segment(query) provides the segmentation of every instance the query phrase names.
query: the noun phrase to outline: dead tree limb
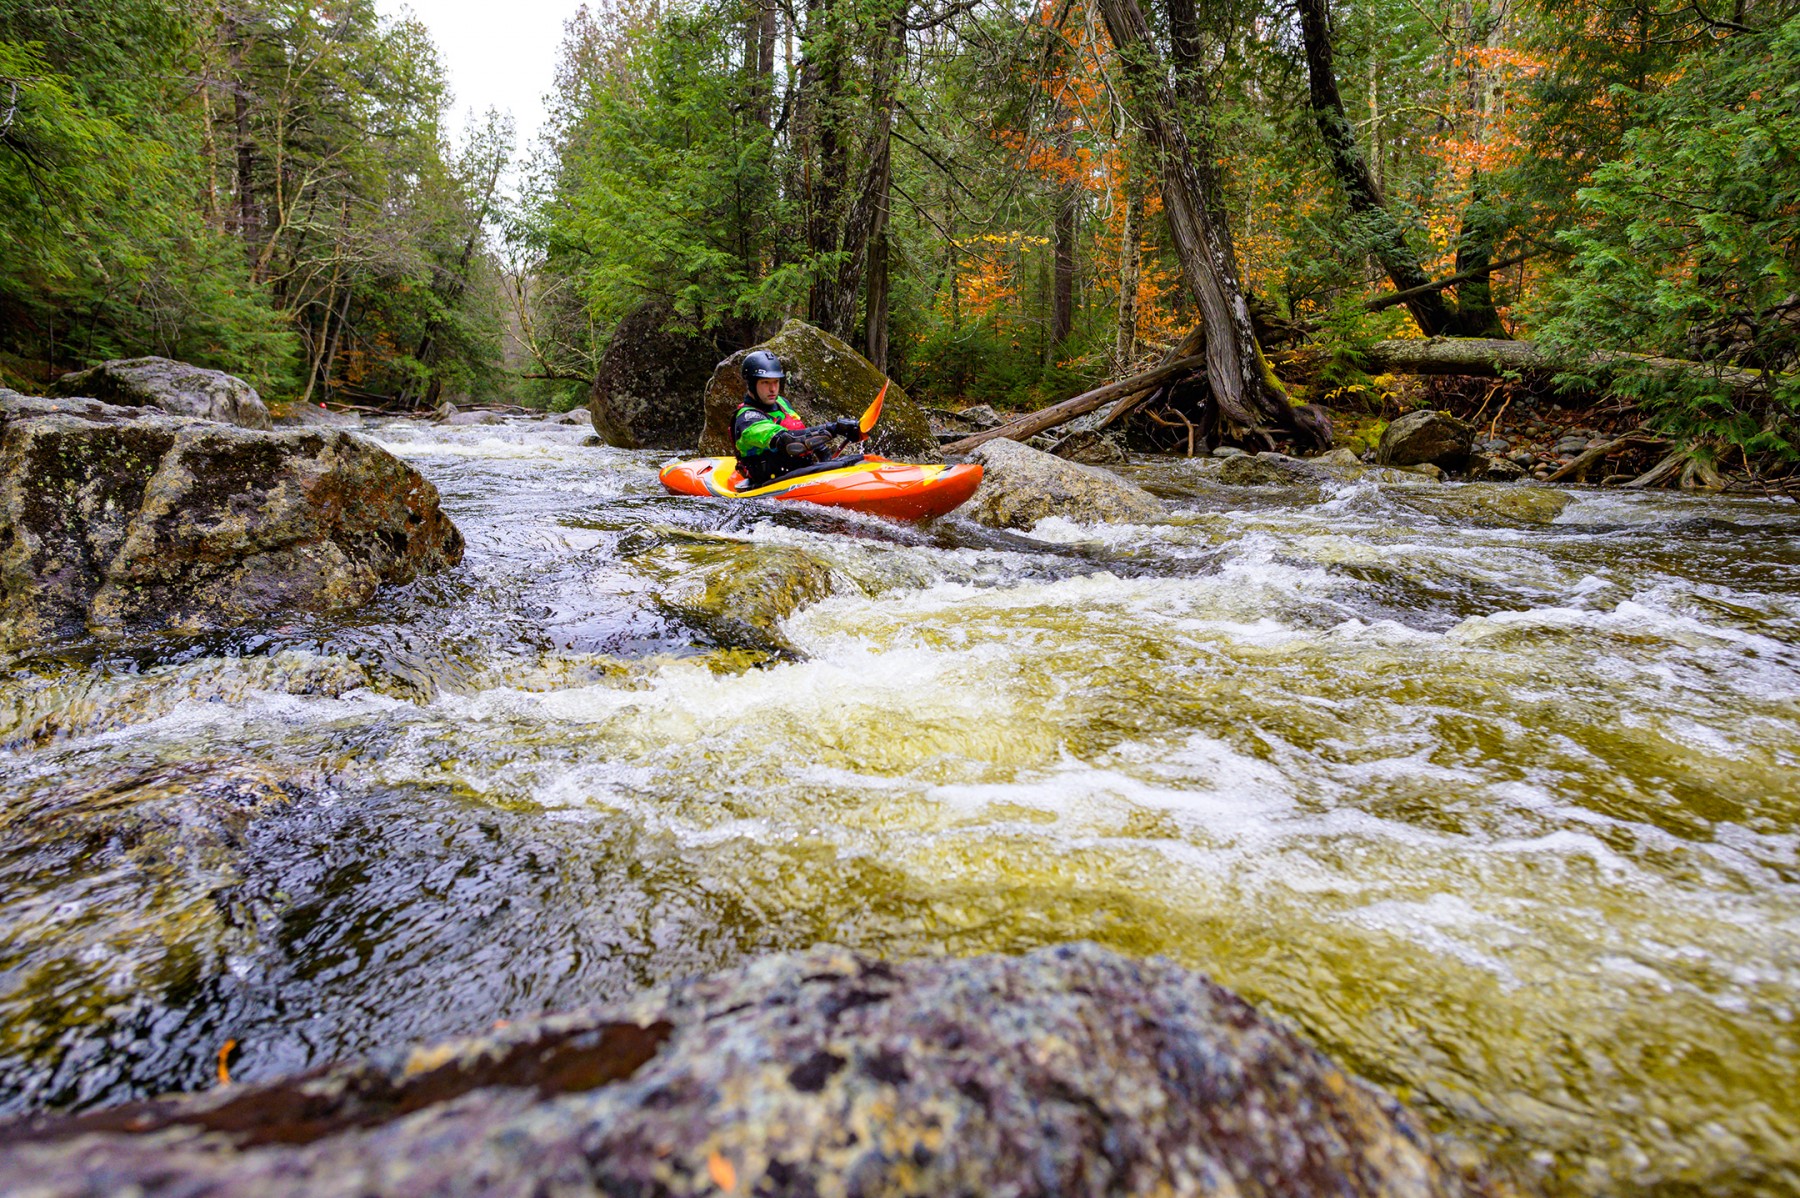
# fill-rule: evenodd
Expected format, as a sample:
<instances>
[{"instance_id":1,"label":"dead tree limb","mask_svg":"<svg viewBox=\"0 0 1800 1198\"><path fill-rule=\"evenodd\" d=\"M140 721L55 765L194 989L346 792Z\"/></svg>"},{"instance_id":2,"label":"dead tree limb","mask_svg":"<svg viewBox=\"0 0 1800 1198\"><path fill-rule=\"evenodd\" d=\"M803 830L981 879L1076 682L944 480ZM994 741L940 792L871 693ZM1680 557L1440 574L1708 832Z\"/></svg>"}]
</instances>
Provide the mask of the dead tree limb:
<instances>
[{"instance_id":1,"label":"dead tree limb","mask_svg":"<svg viewBox=\"0 0 1800 1198\"><path fill-rule=\"evenodd\" d=\"M1207 361L1203 355L1194 355L1166 362L1150 370L1089 391L997 427L943 446L945 454L964 454L989 441L1002 438L1021 441L1095 410L1110 400L1150 390L1165 381L1205 366Z\"/></svg>"},{"instance_id":2,"label":"dead tree limb","mask_svg":"<svg viewBox=\"0 0 1800 1198\"><path fill-rule=\"evenodd\" d=\"M1605 458L1622 449L1634 446L1661 444L1663 440L1646 429L1639 429L1597 446L1590 446L1548 477L1545 481L1554 482L1567 480L1584 481L1588 473Z\"/></svg>"}]
</instances>

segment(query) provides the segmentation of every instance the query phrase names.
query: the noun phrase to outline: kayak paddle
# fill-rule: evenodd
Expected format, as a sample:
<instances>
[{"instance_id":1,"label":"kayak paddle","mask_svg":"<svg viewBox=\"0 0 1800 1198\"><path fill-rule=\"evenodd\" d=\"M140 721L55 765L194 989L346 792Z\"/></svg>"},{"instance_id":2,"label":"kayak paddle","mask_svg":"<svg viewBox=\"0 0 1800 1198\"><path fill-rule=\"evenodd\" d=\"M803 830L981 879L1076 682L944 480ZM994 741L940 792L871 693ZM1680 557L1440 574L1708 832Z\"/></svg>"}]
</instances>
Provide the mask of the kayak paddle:
<instances>
[{"instance_id":1,"label":"kayak paddle","mask_svg":"<svg viewBox=\"0 0 1800 1198\"><path fill-rule=\"evenodd\" d=\"M882 388L872 403L859 419L859 425L865 439L879 418L884 398L889 385L888 381L884 381Z\"/></svg>"}]
</instances>

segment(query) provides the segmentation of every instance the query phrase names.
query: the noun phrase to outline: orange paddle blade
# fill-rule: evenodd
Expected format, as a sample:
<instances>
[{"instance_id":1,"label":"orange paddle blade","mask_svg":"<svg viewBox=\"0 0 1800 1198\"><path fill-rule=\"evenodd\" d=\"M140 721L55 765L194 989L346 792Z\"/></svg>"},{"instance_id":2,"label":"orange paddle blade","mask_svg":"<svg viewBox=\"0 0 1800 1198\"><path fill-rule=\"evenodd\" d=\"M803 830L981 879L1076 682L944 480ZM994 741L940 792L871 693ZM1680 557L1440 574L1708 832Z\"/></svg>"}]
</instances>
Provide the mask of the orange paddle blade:
<instances>
[{"instance_id":1,"label":"orange paddle blade","mask_svg":"<svg viewBox=\"0 0 1800 1198\"><path fill-rule=\"evenodd\" d=\"M871 431L879 418L883 402L889 383L885 381L882 388L873 402L860 418L859 425L862 432L865 436Z\"/></svg>"}]
</instances>

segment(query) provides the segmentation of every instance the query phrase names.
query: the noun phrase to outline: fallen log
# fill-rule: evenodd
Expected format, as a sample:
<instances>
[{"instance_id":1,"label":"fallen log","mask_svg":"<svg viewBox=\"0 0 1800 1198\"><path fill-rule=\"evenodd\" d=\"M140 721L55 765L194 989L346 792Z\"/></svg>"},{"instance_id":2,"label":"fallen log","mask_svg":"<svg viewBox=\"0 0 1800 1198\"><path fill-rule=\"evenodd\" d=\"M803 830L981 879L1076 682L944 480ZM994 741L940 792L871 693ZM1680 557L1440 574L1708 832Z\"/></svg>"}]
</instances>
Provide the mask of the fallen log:
<instances>
[{"instance_id":1,"label":"fallen log","mask_svg":"<svg viewBox=\"0 0 1800 1198\"><path fill-rule=\"evenodd\" d=\"M1148 371L1099 387L992 429L972 435L942 447L945 454L964 454L989 441L1002 438L1023 441L1039 433L1058 426L1096 409L1109 401L1149 391L1168 380L1190 371L1203 368L1206 363L1205 355L1191 355L1166 362Z\"/></svg>"},{"instance_id":2,"label":"fallen log","mask_svg":"<svg viewBox=\"0 0 1800 1198\"><path fill-rule=\"evenodd\" d=\"M1566 358L1529 341L1441 337L1409 340L1386 340L1374 343L1363 354L1370 373L1496 377L1512 374L1552 375L1565 370L1592 372L1604 378L1622 368L1646 368L1654 372L1721 382L1738 398L1765 395L1788 378L1755 370L1680 359L1607 350L1593 351L1584 357Z\"/></svg>"}]
</instances>

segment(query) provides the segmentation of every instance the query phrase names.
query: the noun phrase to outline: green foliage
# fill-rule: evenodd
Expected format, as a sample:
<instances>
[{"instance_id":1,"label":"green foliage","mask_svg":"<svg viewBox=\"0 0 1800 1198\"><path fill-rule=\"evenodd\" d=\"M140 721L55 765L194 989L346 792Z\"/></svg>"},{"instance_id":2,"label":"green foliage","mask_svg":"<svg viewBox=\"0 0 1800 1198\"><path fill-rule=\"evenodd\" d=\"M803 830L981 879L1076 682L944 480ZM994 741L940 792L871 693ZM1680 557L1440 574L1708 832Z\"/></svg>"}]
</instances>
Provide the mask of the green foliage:
<instances>
[{"instance_id":1,"label":"green foliage","mask_svg":"<svg viewBox=\"0 0 1800 1198\"><path fill-rule=\"evenodd\" d=\"M471 131L468 153L454 157L439 125L446 94L434 49L416 20L383 21L370 0L323 8L298 0L264 0L217 10L166 0L0 0L0 232L9 250L0 260L0 351L38 362L44 374L108 357L155 353L230 370L276 396L334 388L415 397L440 390L500 388L500 298L482 236L495 208L494 182L510 151L510 127Z\"/></svg>"},{"instance_id":2,"label":"green foliage","mask_svg":"<svg viewBox=\"0 0 1800 1198\"><path fill-rule=\"evenodd\" d=\"M287 377L294 339L249 277L240 251L202 220L194 205L191 180L196 163L194 130L169 115L179 98L167 83L185 63L179 48L186 29L159 6L147 4L54 7L16 3L0 5L0 237L9 249L0 259L0 349L25 357L70 364L112 356L157 353L234 370L265 386Z\"/></svg>"},{"instance_id":3,"label":"green foliage","mask_svg":"<svg viewBox=\"0 0 1800 1198\"><path fill-rule=\"evenodd\" d=\"M1624 138L1622 157L1599 168L1580 195L1582 226L1562 235L1574 258L1556 290L1544 338L1574 354L1597 348L1703 356L1711 361L1792 373L1800 362L1800 156L1800 17L1764 33L1738 34L1688 63L1680 77L1652 96L1619 91L1618 103L1639 108L1643 118ZM1800 373L1771 378L1757 403L1736 403L1716 377L1642 370L1621 374L1612 386L1646 404L1666 429L1681 436L1723 438L1754 451L1800 457Z\"/></svg>"},{"instance_id":4,"label":"green foliage","mask_svg":"<svg viewBox=\"0 0 1800 1198\"><path fill-rule=\"evenodd\" d=\"M781 315L800 303L819 265L772 243L772 233L793 219L778 187L778 165L772 132L754 116L758 85L736 64L717 13L674 11L654 26L615 28L616 56L578 84L580 95L560 132L563 152L522 236L548 258L551 272L570 278L595 321L608 326L648 296L665 299L681 316L709 329L727 320L755 323Z\"/></svg>"}]
</instances>

